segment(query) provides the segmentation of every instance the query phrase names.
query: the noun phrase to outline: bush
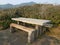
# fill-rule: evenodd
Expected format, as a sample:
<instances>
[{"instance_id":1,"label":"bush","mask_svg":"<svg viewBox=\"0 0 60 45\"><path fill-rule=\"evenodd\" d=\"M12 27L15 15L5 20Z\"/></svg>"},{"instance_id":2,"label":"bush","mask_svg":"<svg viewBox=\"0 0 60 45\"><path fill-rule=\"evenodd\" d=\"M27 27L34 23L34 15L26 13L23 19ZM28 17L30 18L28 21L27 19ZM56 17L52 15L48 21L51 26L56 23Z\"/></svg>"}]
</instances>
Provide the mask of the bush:
<instances>
[{"instance_id":1,"label":"bush","mask_svg":"<svg viewBox=\"0 0 60 45\"><path fill-rule=\"evenodd\" d=\"M7 20L0 22L0 24L3 28L1 29L7 29L9 27L11 22L13 21L10 20Z\"/></svg>"}]
</instances>

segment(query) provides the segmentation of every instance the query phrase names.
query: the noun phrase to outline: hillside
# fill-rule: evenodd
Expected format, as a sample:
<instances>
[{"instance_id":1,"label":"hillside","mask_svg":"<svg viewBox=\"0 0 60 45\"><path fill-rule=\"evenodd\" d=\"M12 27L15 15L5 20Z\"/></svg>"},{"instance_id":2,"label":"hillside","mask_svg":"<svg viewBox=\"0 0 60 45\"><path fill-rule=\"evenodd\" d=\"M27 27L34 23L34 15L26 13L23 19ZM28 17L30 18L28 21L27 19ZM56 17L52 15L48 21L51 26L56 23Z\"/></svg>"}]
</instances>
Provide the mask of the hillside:
<instances>
[{"instance_id":1,"label":"hillside","mask_svg":"<svg viewBox=\"0 0 60 45\"><path fill-rule=\"evenodd\" d=\"M29 5L29 6L21 6L21 7L17 7L17 8L11 8L11 9L0 9L0 30L2 30L2 31L0 31L0 36L1 38L0 38L1 40L0 40L0 43L2 45L4 44L4 45L17 45L17 44L20 45L21 44L21 45L29 45L25 43L27 42L27 34L24 31L17 31L16 33L11 33L9 32L10 29L9 28L11 22L15 22L10 19L15 17L26 17L26 18L47 19L52 21L52 23L54 26L53 28L49 28L49 32L46 32L47 33L41 36L39 39L38 38L36 42L32 43L32 45L60 45L60 6L59 5L52 5L52 4L34 4L34 5ZM20 35L20 34L22 34ZM8 29L7 28L8 28ZM5 30L6 29L6 30ZM3 30L4 30L4 31ZM26 35L25 35L26 34Z\"/></svg>"},{"instance_id":2,"label":"hillside","mask_svg":"<svg viewBox=\"0 0 60 45\"><path fill-rule=\"evenodd\" d=\"M11 20L12 17L20 17L33 18L42 19L46 19L51 20L54 25L59 25L60 23L60 6L56 5L57 6L50 4L34 4L36 5L24 6L21 7L8 9L0 10L0 27L4 27L5 28L9 27L9 25L12 21Z\"/></svg>"}]
</instances>

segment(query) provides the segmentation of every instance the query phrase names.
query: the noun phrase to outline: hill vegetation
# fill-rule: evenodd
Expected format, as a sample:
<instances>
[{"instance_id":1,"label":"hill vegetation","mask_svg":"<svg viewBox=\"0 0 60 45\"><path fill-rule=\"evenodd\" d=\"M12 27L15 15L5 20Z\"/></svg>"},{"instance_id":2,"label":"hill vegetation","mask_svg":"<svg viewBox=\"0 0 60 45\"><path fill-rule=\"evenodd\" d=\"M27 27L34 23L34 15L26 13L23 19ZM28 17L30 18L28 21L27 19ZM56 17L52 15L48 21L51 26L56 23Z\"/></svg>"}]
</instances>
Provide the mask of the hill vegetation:
<instances>
[{"instance_id":1,"label":"hill vegetation","mask_svg":"<svg viewBox=\"0 0 60 45\"><path fill-rule=\"evenodd\" d=\"M10 23L12 22L11 18L16 17L22 17L31 18L42 19L46 19L51 20L54 25L59 25L60 23L60 6L59 5L45 4L34 4L36 5L24 6L16 8L6 9L2 10L4 9L0 9L0 29L4 29L8 28Z\"/></svg>"}]
</instances>

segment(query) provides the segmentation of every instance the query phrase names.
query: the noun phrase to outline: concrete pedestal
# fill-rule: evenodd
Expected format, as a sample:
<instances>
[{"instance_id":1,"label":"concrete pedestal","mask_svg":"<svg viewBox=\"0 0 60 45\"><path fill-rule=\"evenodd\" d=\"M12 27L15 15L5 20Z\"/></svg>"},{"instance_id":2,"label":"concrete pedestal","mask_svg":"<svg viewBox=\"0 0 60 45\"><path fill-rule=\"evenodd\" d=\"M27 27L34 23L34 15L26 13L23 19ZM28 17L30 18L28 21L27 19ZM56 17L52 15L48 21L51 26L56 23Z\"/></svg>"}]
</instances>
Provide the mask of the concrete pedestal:
<instances>
[{"instance_id":1,"label":"concrete pedestal","mask_svg":"<svg viewBox=\"0 0 60 45\"><path fill-rule=\"evenodd\" d=\"M33 32L29 32L28 35L28 43L30 43L34 41L34 30Z\"/></svg>"}]
</instances>

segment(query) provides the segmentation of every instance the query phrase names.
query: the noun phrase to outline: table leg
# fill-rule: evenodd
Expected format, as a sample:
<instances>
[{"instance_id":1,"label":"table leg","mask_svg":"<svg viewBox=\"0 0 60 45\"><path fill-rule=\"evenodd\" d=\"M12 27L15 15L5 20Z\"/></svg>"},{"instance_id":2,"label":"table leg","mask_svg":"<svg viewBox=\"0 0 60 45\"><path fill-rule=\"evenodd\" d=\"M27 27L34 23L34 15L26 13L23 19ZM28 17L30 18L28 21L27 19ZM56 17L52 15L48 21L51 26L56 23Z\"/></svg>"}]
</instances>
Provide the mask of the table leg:
<instances>
[{"instance_id":1,"label":"table leg","mask_svg":"<svg viewBox=\"0 0 60 45\"><path fill-rule=\"evenodd\" d=\"M39 26L37 24L35 28L36 30L37 32L36 33L37 38L39 34Z\"/></svg>"},{"instance_id":2,"label":"table leg","mask_svg":"<svg viewBox=\"0 0 60 45\"><path fill-rule=\"evenodd\" d=\"M19 21L17 21L17 24L19 24Z\"/></svg>"},{"instance_id":3,"label":"table leg","mask_svg":"<svg viewBox=\"0 0 60 45\"><path fill-rule=\"evenodd\" d=\"M28 35L28 43L30 43L34 41L34 30L33 32L29 32Z\"/></svg>"}]
</instances>

